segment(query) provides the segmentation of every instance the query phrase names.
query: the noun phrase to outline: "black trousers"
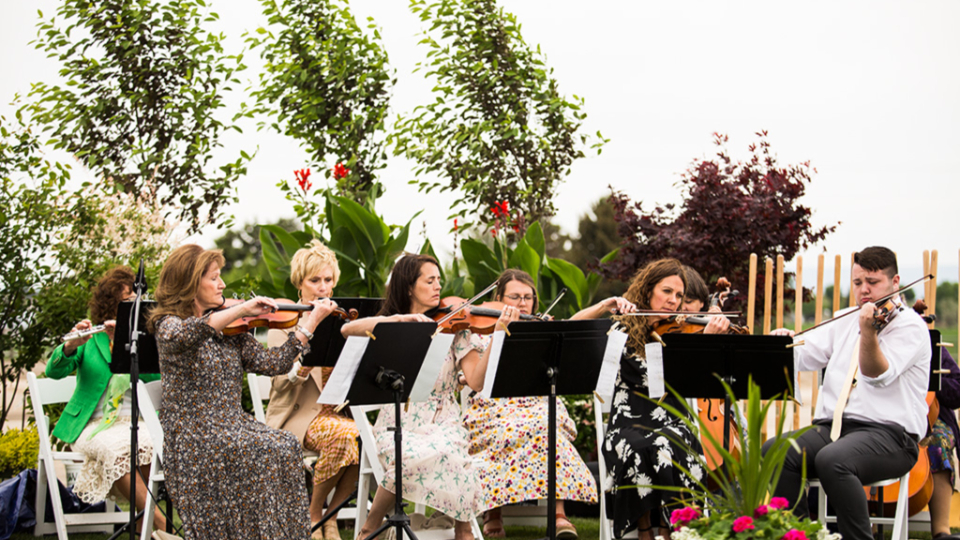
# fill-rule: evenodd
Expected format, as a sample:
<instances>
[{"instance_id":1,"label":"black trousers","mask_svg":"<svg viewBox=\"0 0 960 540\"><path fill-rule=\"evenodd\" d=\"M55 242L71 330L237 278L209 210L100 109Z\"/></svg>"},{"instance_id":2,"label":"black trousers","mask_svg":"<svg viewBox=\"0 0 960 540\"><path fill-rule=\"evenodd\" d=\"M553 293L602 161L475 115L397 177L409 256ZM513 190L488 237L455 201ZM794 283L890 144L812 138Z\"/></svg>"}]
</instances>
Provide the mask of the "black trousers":
<instances>
[{"instance_id":1,"label":"black trousers","mask_svg":"<svg viewBox=\"0 0 960 540\"><path fill-rule=\"evenodd\" d=\"M903 475L915 465L919 450L916 440L899 426L855 421L844 419L838 441L830 441L831 421L816 421L813 427L796 440L801 449L806 451L807 476L819 479L837 515L839 530L845 540L870 540L872 536L867 501L863 485ZM790 449L787 454L782 473L773 495L789 500L792 507L796 501L795 512L802 517L808 514L806 491L801 484L802 454ZM765 454L772 444L772 439L762 447Z\"/></svg>"}]
</instances>

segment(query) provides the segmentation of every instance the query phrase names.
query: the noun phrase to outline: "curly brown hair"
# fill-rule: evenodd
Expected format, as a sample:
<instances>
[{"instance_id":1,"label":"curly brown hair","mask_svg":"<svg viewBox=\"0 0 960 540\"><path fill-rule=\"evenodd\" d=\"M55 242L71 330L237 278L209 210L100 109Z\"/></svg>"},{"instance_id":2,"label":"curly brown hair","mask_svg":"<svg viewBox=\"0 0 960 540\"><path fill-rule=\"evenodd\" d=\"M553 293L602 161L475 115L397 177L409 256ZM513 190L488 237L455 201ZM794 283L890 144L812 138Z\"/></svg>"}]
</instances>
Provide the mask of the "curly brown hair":
<instances>
[{"instance_id":1,"label":"curly brown hair","mask_svg":"<svg viewBox=\"0 0 960 540\"><path fill-rule=\"evenodd\" d=\"M94 288L88 304L91 322L96 326L107 320L115 320L119 303L125 299L133 289L135 277L133 270L126 266L116 266L105 273ZM127 290L123 291L125 286Z\"/></svg>"},{"instance_id":2,"label":"curly brown hair","mask_svg":"<svg viewBox=\"0 0 960 540\"><path fill-rule=\"evenodd\" d=\"M156 326L162 318L171 315L185 319L195 315L195 301L196 293L204 273L211 264L215 264L220 268L224 267L225 261L221 250L207 250L195 244L189 244L180 247L173 251L164 263L155 293L157 306L151 313L147 324L149 332L156 332Z\"/></svg>"},{"instance_id":3,"label":"curly brown hair","mask_svg":"<svg viewBox=\"0 0 960 540\"><path fill-rule=\"evenodd\" d=\"M667 277L679 276L686 289L686 277L683 265L676 259L668 258L651 262L638 271L623 297L636 305L640 310L651 310L650 303L655 286ZM649 335L653 326L652 322L649 317L639 316L617 316L612 317L627 329L628 337L628 344L637 354L644 356L644 346L649 340Z\"/></svg>"}]
</instances>

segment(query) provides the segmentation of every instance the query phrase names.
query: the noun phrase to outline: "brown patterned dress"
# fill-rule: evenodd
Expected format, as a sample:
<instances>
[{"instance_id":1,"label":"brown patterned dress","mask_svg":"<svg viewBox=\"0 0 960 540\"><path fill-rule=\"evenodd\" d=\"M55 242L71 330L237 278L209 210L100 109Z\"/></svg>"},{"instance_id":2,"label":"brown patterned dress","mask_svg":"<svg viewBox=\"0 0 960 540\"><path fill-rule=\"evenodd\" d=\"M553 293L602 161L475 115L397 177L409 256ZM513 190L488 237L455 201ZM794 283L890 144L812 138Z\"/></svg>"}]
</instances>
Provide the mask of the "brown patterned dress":
<instances>
[{"instance_id":1,"label":"brown patterned dress","mask_svg":"<svg viewBox=\"0 0 960 540\"><path fill-rule=\"evenodd\" d=\"M300 443L292 433L270 428L254 419L241 408L242 380L244 371L273 376L288 372L303 348L292 334L281 347L266 349L250 334L225 336L194 316L185 320L170 315L159 322L157 332L164 401L160 416L164 437L163 463L167 486L183 521L185 540L260 539L304 540L310 536L307 495L302 480Z\"/></svg>"}]
</instances>

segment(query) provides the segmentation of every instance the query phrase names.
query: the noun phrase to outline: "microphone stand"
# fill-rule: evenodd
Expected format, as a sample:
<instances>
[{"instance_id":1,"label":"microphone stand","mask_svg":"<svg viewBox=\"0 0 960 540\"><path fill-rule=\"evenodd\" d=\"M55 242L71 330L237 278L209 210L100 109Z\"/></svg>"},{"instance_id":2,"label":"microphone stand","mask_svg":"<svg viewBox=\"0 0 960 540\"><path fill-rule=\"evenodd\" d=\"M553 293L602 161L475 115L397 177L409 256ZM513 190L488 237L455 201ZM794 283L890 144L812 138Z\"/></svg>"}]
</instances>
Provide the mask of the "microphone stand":
<instances>
[{"instance_id":1,"label":"microphone stand","mask_svg":"<svg viewBox=\"0 0 960 540\"><path fill-rule=\"evenodd\" d=\"M129 528L130 540L135 540L137 533L136 526L137 516L136 497L136 485L138 474L138 418L139 414L137 390L139 379L138 348L138 342L140 334L139 327L139 317L142 297L147 290L143 260L141 257L140 264L134 285L134 291L136 295L132 312L132 318L130 336L128 347L130 356L131 410L132 408L131 421L130 472L130 516L129 521L125 527ZM123 530L122 528L108 540L114 540Z\"/></svg>"}]
</instances>

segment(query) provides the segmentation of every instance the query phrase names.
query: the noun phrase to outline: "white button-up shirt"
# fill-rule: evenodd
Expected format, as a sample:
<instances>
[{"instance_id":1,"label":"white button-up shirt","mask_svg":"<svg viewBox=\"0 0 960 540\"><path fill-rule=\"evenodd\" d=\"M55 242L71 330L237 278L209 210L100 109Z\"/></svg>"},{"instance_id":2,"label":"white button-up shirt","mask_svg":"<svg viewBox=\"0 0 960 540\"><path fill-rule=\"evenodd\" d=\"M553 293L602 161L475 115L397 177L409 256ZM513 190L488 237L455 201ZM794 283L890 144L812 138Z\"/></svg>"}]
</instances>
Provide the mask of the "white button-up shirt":
<instances>
[{"instance_id":1,"label":"white button-up shirt","mask_svg":"<svg viewBox=\"0 0 960 540\"><path fill-rule=\"evenodd\" d=\"M909 433L921 437L927 433L927 407L925 398L929 383L931 351L929 332L919 315L909 308L900 313L878 334L879 346L888 363L888 369L876 378L858 372L856 379L859 383L852 390L843 415L844 419L900 425ZM850 315L845 318L803 335L804 345L795 348L796 369L810 371L826 369L816 408L815 420L832 420L860 332L858 315ZM836 313L839 315L856 307Z\"/></svg>"}]
</instances>

